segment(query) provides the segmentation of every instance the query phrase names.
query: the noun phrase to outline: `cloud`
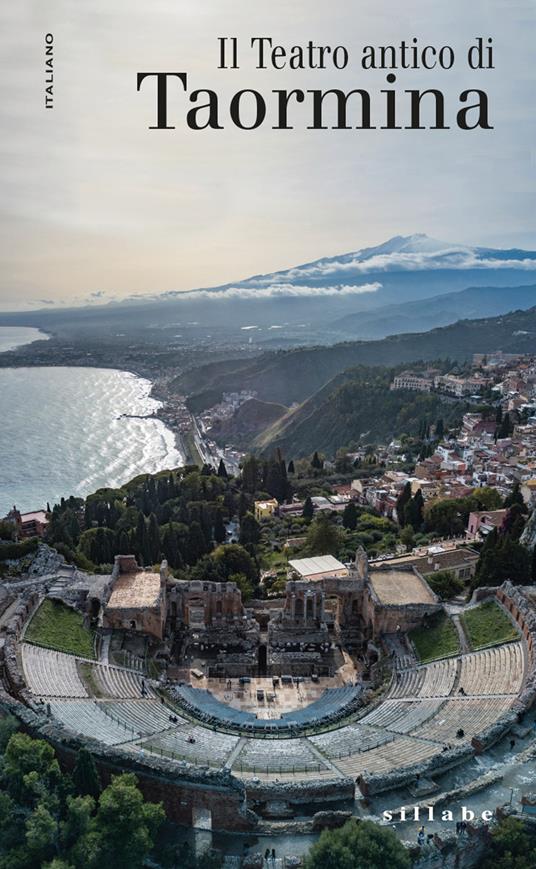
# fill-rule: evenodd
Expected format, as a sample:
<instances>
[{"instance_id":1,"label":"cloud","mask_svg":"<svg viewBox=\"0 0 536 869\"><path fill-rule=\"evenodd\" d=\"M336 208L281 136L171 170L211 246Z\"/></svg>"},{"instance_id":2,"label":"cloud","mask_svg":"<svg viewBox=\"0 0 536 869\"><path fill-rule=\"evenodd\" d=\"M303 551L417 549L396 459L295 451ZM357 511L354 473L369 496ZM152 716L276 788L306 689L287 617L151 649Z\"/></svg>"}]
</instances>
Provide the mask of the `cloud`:
<instances>
[{"instance_id":1,"label":"cloud","mask_svg":"<svg viewBox=\"0 0 536 869\"><path fill-rule=\"evenodd\" d=\"M171 297L187 301L198 300L217 300L241 299L253 300L290 297L301 298L310 297L341 296L358 295L377 292L383 286L378 281L360 285L318 286L301 286L290 283L273 283L268 286L241 286L231 287L221 290L197 290L186 292L169 292L156 297L161 299Z\"/></svg>"},{"instance_id":2,"label":"cloud","mask_svg":"<svg viewBox=\"0 0 536 869\"><path fill-rule=\"evenodd\" d=\"M415 271L445 269L459 270L464 269L505 269L536 270L536 258L510 259L488 256L480 256L475 250L454 248L432 253L418 252L381 254L362 260L358 254L349 258L329 260L291 269L286 274L291 280L322 277L343 273L365 274L386 271Z\"/></svg>"}]
</instances>

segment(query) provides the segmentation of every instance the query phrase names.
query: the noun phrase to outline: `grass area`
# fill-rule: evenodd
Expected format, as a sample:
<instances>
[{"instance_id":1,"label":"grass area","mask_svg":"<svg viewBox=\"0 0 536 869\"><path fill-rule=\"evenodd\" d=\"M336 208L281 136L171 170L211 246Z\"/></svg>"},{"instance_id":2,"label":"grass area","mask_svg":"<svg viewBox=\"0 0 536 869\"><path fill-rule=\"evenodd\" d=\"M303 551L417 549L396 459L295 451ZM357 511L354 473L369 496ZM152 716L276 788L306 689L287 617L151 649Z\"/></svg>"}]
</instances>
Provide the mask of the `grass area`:
<instances>
[{"instance_id":1,"label":"grass area","mask_svg":"<svg viewBox=\"0 0 536 869\"><path fill-rule=\"evenodd\" d=\"M484 646L501 643L518 638L518 633L507 615L493 599L469 610L460 617L468 640L472 649L478 649Z\"/></svg>"},{"instance_id":2,"label":"grass area","mask_svg":"<svg viewBox=\"0 0 536 869\"><path fill-rule=\"evenodd\" d=\"M46 598L32 618L25 635L25 640L31 643L67 653L89 658L94 658L94 633L84 626L82 615L59 602Z\"/></svg>"},{"instance_id":3,"label":"grass area","mask_svg":"<svg viewBox=\"0 0 536 869\"><path fill-rule=\"evenodd\" d=\"M429 620L427 626L417 628L410 632L409 636L415 647L418 656L421 662L425 663L435 659L455 654L459 651L459 640L457 631L452 621L443 612Z\"/></svg>"},{"instance_id":4,"label":"grass area","mask_svg":"<svg viewBox=\"0 0 536 869\"><path fill-rule=\"evenodd\" d=\"M262 565L264 570L269 570L274 578L269 577L265 578L264 583L268 595L273 597L282 594L285 589L288 576L288 556L286 551L264 551L262 558Z\"/></svg>"},{"instance_id":5,"label":"grass area","mask_svg":"<svg viewBox=\"0 0 536 869\"><path fill-rule=\"evenodd\" d=\"M82 680L89 692L91 696L98 698L102 698L107 696L102 690L95 677L91 664L84 662L79 662L78 667L79 674Z\"/></svg>"}]
</instances>

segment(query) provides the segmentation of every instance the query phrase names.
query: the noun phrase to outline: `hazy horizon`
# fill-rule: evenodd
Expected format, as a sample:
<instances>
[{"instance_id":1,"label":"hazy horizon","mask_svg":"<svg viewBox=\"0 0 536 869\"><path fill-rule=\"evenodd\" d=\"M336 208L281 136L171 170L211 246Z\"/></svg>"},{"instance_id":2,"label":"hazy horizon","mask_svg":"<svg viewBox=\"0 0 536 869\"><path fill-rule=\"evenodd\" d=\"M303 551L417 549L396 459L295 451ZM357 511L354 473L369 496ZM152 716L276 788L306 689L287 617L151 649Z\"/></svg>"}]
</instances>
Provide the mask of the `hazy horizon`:
<instances>
[{"instance_id":1,"label":"hazy horizon","mask_svg":"<svg viewBox=\"0 0 536 869\"><path fill-rule=\"evenodd\" d=\"M386 0L340 1L337 17L326 3L276 0L268 7L242 0L133 1L126 12L123 4L98 0L88 7L70 0L53 0L45 7L30 0L2 8L1 15L6 49L1 68L7 86L0 110L5 131L1 146L1 254L0 310L27 310L44 306L98 304L138 294L156 294L215 286L380 244L392 236L422 233L459 244L536 249L536 213L534 97L536 74L531 60L536 27L530 1L478 0L469 7L461 0L432 9L425 0L412 0L401 10ZM237 35L243 43L262 33L287 46L308 41L349 46L355 59L362 44L392 44L417 36L422 44L453 44L460 59L449 72L401 71L400 87L441 87L449 106L455 106L461 89L482 86L489 94L493 131L306 131L275 131L265 126L251 133L231 128L194 132L181 127L186 99L176 100L176 131L153 131L154 97L152 90L136 93L136 73L141 70L184 70L194 88L216 88L224 98L246 86L268 93L272 88L367 87L372 93L385 86L385 72L362 74L354 62L346 71L258 71L246 55L240 70L217 70L217 37ZM496 70L471 72L462 61L463 49L479 35L494 37ZM54 33L54 110L44 110L44 34Z\"/></svg>"}]
</instances>

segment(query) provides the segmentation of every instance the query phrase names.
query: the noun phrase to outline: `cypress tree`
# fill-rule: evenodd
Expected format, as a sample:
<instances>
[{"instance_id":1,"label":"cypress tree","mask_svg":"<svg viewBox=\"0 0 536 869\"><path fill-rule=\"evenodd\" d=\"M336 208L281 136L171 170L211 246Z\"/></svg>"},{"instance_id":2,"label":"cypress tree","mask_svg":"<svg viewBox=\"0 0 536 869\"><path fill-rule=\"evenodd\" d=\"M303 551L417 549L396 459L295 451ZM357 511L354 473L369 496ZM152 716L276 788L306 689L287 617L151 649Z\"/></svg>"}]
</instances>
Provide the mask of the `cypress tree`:
<instances>
[{"instance_id":1,"label":"cypress tree","mask_svg":"<svg viewBox=\"0 0 536 869\"><path fill-rule=\"evenodd\" d=\"M505 498L504 503L504 507L512 507L513 505L517 505L526 511L526 507L523 496L521 492L519 482L516 482L513 487L511 493Z\"/></svg>"},{"instance_id":2,"label":"cypress tree","mask_svg":"<svg viewBox=\"0 0 536 869\"><path fill-rule=\"evenodd\" d=\"M179 568L183 566L183 561L180 550L177 533L171 524L164 530L162 538L162 545L163 553L169 564L173 568Z\"/></svg>"},{"instance_id":3,"label":"cypress tree","mask_svg":"<svg viewBox=\"0 0 536 869\"><path fill-rule=\"evenodd\" d=\"M244 546L249 545L255 545L259 543L261 533L260 526L254 515L251 513L246 513L242 519L240 525L239 543Z\"/></svg>"},{"instance_id":4,"label":"cypress tree","mask_svg":"<svg viewBox=\"0 0 536 869\"><path fill-rule=\"evenodd\" d=\"M249 506L249 500L246 495L244 491L241 491L239 501L238 509L238 513L239 519L243 519L242 518L248 510Z\"/></svg>"},{"instance_id":5,"label":"cypress tree","mask_svg":"<svg viewBox=\"0 0 536 869\"><path fill-rule=\"evenodd\" d=\"M201 525L197 522L192 522L189 529L187 548L187 560L190 565L194 565L207 551L207 544Z\"/></svg>"},{"instance_id":6,"label":"cypress tree","mask_svg":"<svg viewBox=\"0 0 536 869\"><path fill-rule=\"evenodd\" d=\"M116 550L118 554L129 554L130 550L130 543L128 535L126 530L122 529L119 534L117 538Z\"/></svg>"},{"instance_id":7,"label":"cypress tree","mask_svg":"<svg viewBox=\"0 0 536 869\"><path fill-rule=\"evenodd\" d=\"M313 518L314 512L314 507L310 496L307 496L303 506L302 517L309 521Z\"/></svg>"},{"instance_id":8,"label":"cypress tree","mask_svg":"<svg viewBox=\"0 0 536 869\"><path fill-rule=\"evenodd\" d=\"M96 800L101 792L101 785L98 772L92 754L85 748L81 748L78 753L76 763L72 774L73 784L78 795L83 796L91 796Z\"/></svg>"},{"instance_id":9,"label":"cypress tree","mask_svg":"<svg viewBox=\"0 0 536 869\"><path fill-rule=\"evenodd\" d=\"M405 520L405 514L406 506L411 499L411 485L408 480L397 499L396 506L397 516L400 527L403 527L407 524Z\"/></svg>"},{"instance_id":10,"label":"cypress tree","mask_svg":"<svg viewBox=\"0 0 536 869\"><path fill-rule=\"evenodd\" d=\"M342 518L342 523L343 527L347 529L352 531L356 530L358 517L358 512L356 506L353 502L349 502L345 507Z\"/></svg>"},{"instance_id":11,"label":"cypress tree","mask_svg":"<svg viewBox=\"0 0 536 869\"><path fill-rule=\"evenodd\" d=\"M265 486L270 495L275 498L280 502L285 501L287 496L287 490L288 486L286 478L286 468L283 474L284 463L283 467L280 461L274 459L268 463Z\"/></svg>"},{"instance_id":12,"label":"cypress tree","mask_svg":"<svg viewBox=\"0 0 536 869\"><path fill-rule=\"evenodd\" d=\"M161 547L160 544L160 533L159 528L155 514L151 512L149 519L149 525L147 537L147 551L149 555L151 564L159 560Z\"/></svg>"},{"instance_id":13,"label":"cypress tree","mask_svg":"<svg viewBox=\"0 0 536 869\"><path fill-rule=\"evenodd\" d=\"M419 531L423 522L423 514L424 500L420 488L412 499L404 506L404 524L408 524L411 525L415 532Z\"/></svg>"},{"instance_id":14,"label":"cypress tree","mask_svg":"<svg viewBox=\"0 0 536 869\"><path fill-rule=\"evenodd\" d=\"M215 515L214 522L214 527L213 532L214 540L219 544L223 543L226 539L226 530L225 525L223 519L223 515L221 510L217 510Z\"/></svg>"},{"instance_id":15,"label":"cypress tree","mask_svg":"<svg viewBox=\"0 0 536 869\"><path fill-rule=\"evenodd\" d=\"M311 464L312 468L317 469L319 470L323 468L323 462L319 456L317 451L315 451L311 460Z\"/></svg>"},{"instance_id":16,"label":"cypress tree","mask_svg":"<svg viewBox=\"0 0 536 869\"><path fill-rule=\"evenodd\" d=\"M257 491L260 477L260 466L258 461L254 456L248 455L244 461L242 468L242 486L244 491L252 494Z\"/></svg>"}]
</instances>

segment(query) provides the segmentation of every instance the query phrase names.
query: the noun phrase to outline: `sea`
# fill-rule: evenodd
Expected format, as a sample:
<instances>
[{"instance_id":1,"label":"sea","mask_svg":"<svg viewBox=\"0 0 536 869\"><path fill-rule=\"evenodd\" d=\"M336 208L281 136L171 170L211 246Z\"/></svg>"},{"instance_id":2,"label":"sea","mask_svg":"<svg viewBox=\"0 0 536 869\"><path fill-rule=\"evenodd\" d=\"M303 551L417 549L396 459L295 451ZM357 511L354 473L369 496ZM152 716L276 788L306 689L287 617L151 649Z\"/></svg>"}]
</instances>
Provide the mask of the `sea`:
<instances>
[{"instance_id":1,"label":"sea","mask_svg":"<svg viewBox=\"0 0 536 869\"><path fill-rule=\"evenodd\" d=\"M8 351L33 342L37 340L47 340L48 336L36 328L28 327L0 327L0 352Z\"/></svg>"},{"instance_id":2,"label":"sea","mask_svg":"<svg viewBox=\"0 0 536 869\"><path fill-rule=\"evenodd\" d=\"M151 382L126 371L78 367L24 367L20 368L0 368L0 518L15 504L23 512L40 509L70 495L84 496L101 487L116 487L140 473L152 473L184 464L184 456L173 432L158 419L146 418L161 405L150 396ZM0 328L0 352L43 337L34 330Z\"/></svg>"}]
</instances>

